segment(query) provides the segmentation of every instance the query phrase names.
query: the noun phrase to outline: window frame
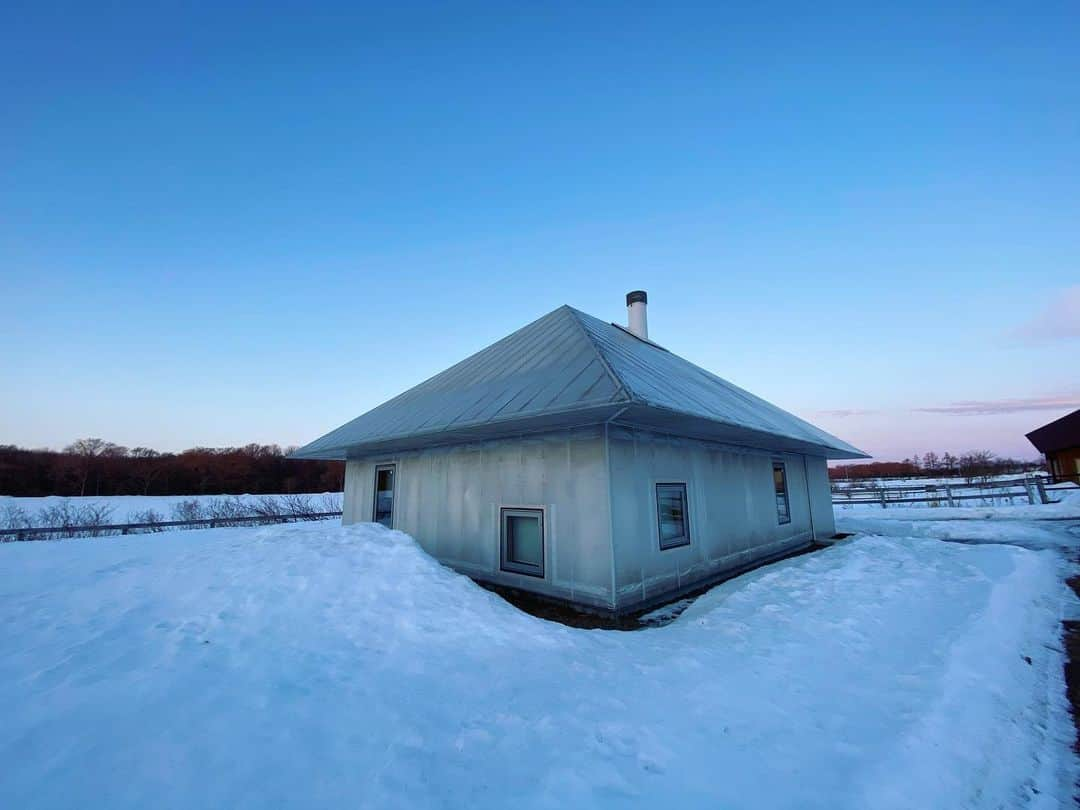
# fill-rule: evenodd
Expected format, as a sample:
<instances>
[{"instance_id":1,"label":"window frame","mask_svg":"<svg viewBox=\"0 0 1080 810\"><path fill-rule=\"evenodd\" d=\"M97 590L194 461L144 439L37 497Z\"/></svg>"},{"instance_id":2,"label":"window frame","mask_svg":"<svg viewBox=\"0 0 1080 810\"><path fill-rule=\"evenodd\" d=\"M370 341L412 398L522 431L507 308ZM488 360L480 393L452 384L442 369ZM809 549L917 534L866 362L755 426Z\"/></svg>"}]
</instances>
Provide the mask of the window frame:
<instances>
[{"instance_id":1,"label":"window frame","mask_svg":"<svg viewBox=\"0 0 1080 810\"><path fill-rule=\"evenodd\" d=\"M791 512L789 479L788 478L786 468L786 462L780 459L772 459L771 476L771 483L774 499L774 507L776 510L778 525L785 525L792 522ZM780 469L783 483L784 514L782 516L779 506L779 494L776 490L776 471L778 467Z\"/></svg>"},{"instance_id":2,"label":"window frame","mask_svg":"<svg viewBox=\"0 0 1080 810\"><path fill-rule=\"evenodd\" d=\"M686 481L656 481L654 485L654 502L656 514L656 524L659 549L663 551L689 546L691 542L692 532L691 528L689 498L689 488ZM683 503L683 534L679 537L667 540L664 539L661 525L661 518L660 495L662 487L681 487Z\"/></svg>"},{"instance_id":3,"label":"window frame","mask_svg":"<svg viewBox=\"0 0 1080 810\"><path fill-rule=\"evenodd\" d=\"M378 510L378 496L379 490L378 481L380 472L386 470L391 470L393 477L393 482L389 525L385 527L393 530L396 517L396 503L398 474L396 462L388 462L389 463L376 464L374 468L373 481L373 497L371 515L371 522L383 525L377 518Z\"/></svg>"},{"instance_id":4,"label":"window frame","mask_svg":"<svg viewBox=\"0 0 1080 810\"><path fill-rule=\"evenodd\" d=\"M546 567L546 511L543 507L531 506L515 506L511 507L499 507L500 571L544 579ZM536 518L539 522L540 544L540 565L535 565L520 562L510 559L508 552L508 529L510 517L519 517Z\"/></svg>"}]
</instances>

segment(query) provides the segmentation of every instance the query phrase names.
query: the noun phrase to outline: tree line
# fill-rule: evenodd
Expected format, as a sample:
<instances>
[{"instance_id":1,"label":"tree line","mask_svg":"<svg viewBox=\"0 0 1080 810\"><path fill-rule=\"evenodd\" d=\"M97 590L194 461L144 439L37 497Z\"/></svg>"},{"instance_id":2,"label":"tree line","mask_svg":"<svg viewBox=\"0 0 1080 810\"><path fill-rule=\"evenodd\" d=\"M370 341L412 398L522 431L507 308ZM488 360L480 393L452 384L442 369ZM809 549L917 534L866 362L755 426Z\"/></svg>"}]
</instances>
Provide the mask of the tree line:
<instances>
[{"instance_id":1,"label":"tree line","mask_svg":"<svg viewBox=\"0 0 1080 810\"><path fill-rule=\"evenodd\" d=\"M830 478L834 480L856 480L872 478L953 477L961 476L971 481L1000 475L1045 470L1045 464L1041 461L1022 460L1000 457L987 450L974 450L957 456L947 452L940 455L934 452L927 452L921 456L917 454L898 462L873 462L837 465L829 468Z\"/></svg>"},{"instance_id":2,"label":"tree line","mask_svg":"<svg viewBox=\"0 0 1080 810\"><path fill-rule=\"evenodd\" d=\"M290 460L285 457L293 448L282 449L279 445L250 444L242 447L212 448L197 447L177 453L161 452L145 447L128 448L97 438L79 439L61 451L21 448L11 445L0 445L0 494L16 496L45 496L173 495L313 493L343 490L344 466L343 462Z\"/></svg>"},{"instance_id":3,"label":"tree line","mask_svg":"<svg viewBox=\"0 0 1080 810\"><path fill-rule=\"evenodd\" d=\"M47 496L278 494L330 492L343 490L344 463L331 461L298 461L285 458L293 448L255 444L238 447L214 448L195 447L178 453L159 452L145 447L128 448L97 438L80 439L60 451L21 448L11 445L0 445L0 494L16 496ZM844 480L879 478L963 476L972 479L1044 469L1042 462L1002 458L988 451L971 451L958 456L929 452L896 462L874 462L836 465L829 470L830 478Z\"/></svg>"}]
</instances>

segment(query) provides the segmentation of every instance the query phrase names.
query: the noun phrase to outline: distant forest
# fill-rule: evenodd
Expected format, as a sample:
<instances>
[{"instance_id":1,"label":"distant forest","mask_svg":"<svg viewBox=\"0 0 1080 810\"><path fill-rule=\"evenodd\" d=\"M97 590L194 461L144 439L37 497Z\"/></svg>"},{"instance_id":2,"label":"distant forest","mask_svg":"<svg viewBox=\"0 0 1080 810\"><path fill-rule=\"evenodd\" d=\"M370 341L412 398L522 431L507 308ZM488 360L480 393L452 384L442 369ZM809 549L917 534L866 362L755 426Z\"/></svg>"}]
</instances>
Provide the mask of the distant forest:
<instances>
[{"instance_id":1,"label":"distant forest","mask_svg":"<svg viewBox=\"0 0 1080 810\"><path fill-rule=\"evenodd\" d=\"M989 451L971 451L957 456L947 452L939 456L936 452L928 452L921 456L916 455L897 462L869 462L837 465L829 468L829 475L832 480L857 480L871 478L947 477L961 476L971 481L1001 475L1047 469L1043 462L999 457Z\"/></svg>"},{"instance_id":2,"label":"distant forest","mask_svg":"<svg viewBox=\"0 0 1080 810\"><path fill-rule=\"evenodd\" d=\"M78 440L61 451L26 449L0 444L0 494L15 496L208 495L231 494L285 494L335 492L343 490L344 464L339 462L289 460L285 457L293 448L256 444L225 448L194 448L177 453L162 453L145 447L127 448L96 438ZM961 476L972 479L1045 468L1042 463L998 457L987 451L974 451L956 456L931 452L897 462L875 462L846 464L830 467L829 474L833 480L855 480L868 478Z\"/></svg>"},{"instance_id":3,"label":"distant forest","mask_svg":"<svg viewBox=\"0 0 1080 810\"><path fill-rule=\"evenodd\" d=\"M96 438L78 440L61 451L24 449L9 445L0 445L0 494L15 496L59 495L64 496L256 494L339 492L343 489L344 466L342 462L288 460L284 457L293 448L253 444L242 447L218 448L194 448L177 453L162 453L145 447L127 448Z\"/></svg>"}]
</instances>

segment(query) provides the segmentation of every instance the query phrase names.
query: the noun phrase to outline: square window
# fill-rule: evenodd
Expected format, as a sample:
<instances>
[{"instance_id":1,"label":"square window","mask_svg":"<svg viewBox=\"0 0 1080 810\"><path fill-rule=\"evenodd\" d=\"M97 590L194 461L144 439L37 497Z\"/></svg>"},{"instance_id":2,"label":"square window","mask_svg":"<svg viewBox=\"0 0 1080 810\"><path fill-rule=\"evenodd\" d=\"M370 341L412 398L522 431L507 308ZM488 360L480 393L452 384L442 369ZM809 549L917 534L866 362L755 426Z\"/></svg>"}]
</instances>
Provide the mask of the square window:
<instances>
[{"instance_id":1,"label":"square window","mask_svg":"<svg viewBox=\"0 0 1080 810\"><path fill-rule=\"evenodd\" d=\"M687 491L685 483L657 483L656 488L656 495L659 541L661 550L690 544Z\"/></svg>"},{"instance_id":2,"label":"square window","mask_svg":"<svg viewBox=\"0 0 1080 810\"><path fill-rule=\"evenodd\" d=\"M773 479L777 513L779 524L788 524L791 520L786 478L786 470L783 462L773 462Z\"/></svg>"},{"instance_id":3,"label":"square window","mask_svg":"<svg viewBox=\"0 0 1080 810\"><path fill-rule=\"evenodd\" d=\"M501 569L507 571L544 578L544 530L543 509L530 509L504 508L501 512Z\"/></svg>"}]
</instances>

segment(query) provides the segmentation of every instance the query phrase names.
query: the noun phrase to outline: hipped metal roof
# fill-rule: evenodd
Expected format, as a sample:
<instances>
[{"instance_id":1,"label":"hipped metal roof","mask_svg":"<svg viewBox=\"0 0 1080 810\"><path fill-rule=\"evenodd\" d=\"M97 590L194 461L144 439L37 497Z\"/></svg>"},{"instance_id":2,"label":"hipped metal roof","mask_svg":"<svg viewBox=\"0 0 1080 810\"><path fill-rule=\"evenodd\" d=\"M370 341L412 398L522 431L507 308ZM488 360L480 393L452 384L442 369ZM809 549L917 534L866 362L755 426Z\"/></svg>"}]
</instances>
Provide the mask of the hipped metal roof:
<instances>
[{"instance_id":1,"label":"hipped metal roof","mask_svg":"<svg viewBox=\"0 0 1080 810\"><path fill-rule=\"evenodd\" d=\"M862 451L672 353L621 328L564 305L492 345L292 453L294 459L342 459L430 446L506 437L606 422L683 436L771 450L793 451L837 459L868 457Z\"/></svg>"},{"instance_id":2,"label":"hipped metal roof","mask_svg":"<svg viewBox=\"0 0 1080 810\"><path fill-rule=\"evenodd\" d=\"M1037 449L1044 454L1080 446L1080 409L1030 432L1026 436Z\"/></svg>"}]
</instances>

